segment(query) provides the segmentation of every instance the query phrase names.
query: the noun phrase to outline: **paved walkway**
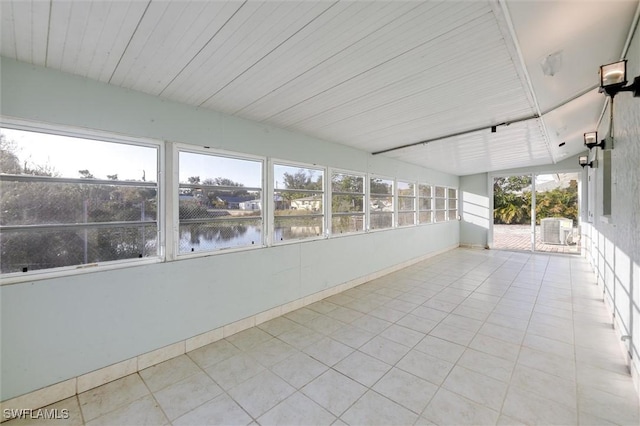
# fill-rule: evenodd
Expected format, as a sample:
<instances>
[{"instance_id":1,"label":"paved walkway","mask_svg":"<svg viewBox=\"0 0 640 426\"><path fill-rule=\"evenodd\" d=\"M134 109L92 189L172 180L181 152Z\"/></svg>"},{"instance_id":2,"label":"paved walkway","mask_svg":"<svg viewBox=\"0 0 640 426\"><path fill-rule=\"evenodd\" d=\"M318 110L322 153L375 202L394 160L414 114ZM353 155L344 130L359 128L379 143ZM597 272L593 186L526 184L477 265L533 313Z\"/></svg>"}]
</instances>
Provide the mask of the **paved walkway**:
<instances>
[{"instance_id":1,"label":"paved walkway","mask_svg":"<svg viewBox=\"0 0 640 426\"><path fill-rule=\"evenodd\" d=\"M519 250L531 251L531 227L528 225L494 225L493 234L493 249ZM578 229L574 227L574 237L575 245L566 245L546 244L542 243L540 226L536 226L536 250L543 252L573 254L580 254L581 248Z\"/></svg>"}]
</instances>

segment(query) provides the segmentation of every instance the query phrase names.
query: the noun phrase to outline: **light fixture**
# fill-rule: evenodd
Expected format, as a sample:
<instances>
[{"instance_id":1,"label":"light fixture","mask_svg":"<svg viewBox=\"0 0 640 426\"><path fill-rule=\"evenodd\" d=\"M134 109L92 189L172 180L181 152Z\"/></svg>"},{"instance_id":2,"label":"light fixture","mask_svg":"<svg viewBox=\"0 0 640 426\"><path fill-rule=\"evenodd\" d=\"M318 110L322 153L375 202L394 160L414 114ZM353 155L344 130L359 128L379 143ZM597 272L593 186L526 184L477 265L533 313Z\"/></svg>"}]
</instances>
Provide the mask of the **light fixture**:
<instances>
[{"instance_id":1,"label":"light fixture","mask_svg":"<svg viewBox=\"0 0 640 426\"><path fill-rule=\"evenodd\" d=\"M593 168L593 161L589 162L588 160L588 156L580 156L579 159L579 165L583 168L586 166L590 166L588 167Z\"/></svg>"},{"instance_id":2,"label":"light fixture","mask_svg":"<svg viewBox=\"0 0 640 426\"><path fill-rule=\"evenodd\" d=\"M598 142L597 132L586 132L588 133L584 133L584 145L590 150L595 147L600 147L600 148L604 149L605 145L605 140L600 141L598 144L597 140Z\"/></svg>"},{"instance_id":3,"label":"light fixture","mask_svg":"<svg viewBox=\"0 0 640 426\"><path fill-rule=\"evenodd\" d=\"M627 59L613 63L600 66L600 91L613 98L617 93L625 91L633 92L633 97L640 97L640 76L634 78L634 82L628 86L624 86L627 84L626 69Z\"/></svg>"}]
</instances>

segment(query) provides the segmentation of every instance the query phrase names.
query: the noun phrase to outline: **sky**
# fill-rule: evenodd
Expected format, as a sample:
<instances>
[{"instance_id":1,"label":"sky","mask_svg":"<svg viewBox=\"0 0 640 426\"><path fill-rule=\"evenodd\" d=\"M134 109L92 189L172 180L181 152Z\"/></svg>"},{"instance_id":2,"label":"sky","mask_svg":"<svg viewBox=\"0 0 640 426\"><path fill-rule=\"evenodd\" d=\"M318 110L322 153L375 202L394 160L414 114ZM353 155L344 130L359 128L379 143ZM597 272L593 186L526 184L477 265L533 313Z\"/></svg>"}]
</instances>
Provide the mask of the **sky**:
<instances>
[{"instance_id":1,"label":"sky","mask_svg":"<svg viewBox=\"0 0 640 426\"><path fill-rule=\"evenodd\" d=\"M58 177L75 178L80 178L79 170L87 170L97 179L107 179L107 175L117 174L119 180L142 180L143 174L148 182L157 182L157 148L126 144L98 141L86 139L2 128L1 132L9 140L15 142L16 148L15 153L19 159L22 167L26 161L28 167L43 166L52 166Z\"/></svg>"},{"instance_id":2,"label":"sky","mask_svg":"<svg viewBox=\"0 0 640 426\"><path fill-rule=\"evenodd\" d=\"M108 179L107 175L117 174L119 180L132 180L141 181L144 175L146 182L157 182L158 160L158 149L153 147L133 145L126 143L107 142L75 137L54 135L29 131L2 128L1 131L9 141L14 141L16 153L22 167L25 163L31 168L50 166L55 172L57 177L72 178L80 178L79 170L87 170L97 179ZM227 178L246 187L261 188L263 162L259 160L250 160L181 151L179 155L179 182L188 184L188 177L199 176L201 182L209 178ZM275 164L273 177L276 188L284 188L284 173L294 174L301 169L312 174L314 180L323 175L323 169L312 169L294 166Z\"/></svg>"},{"instance_id":3,"label":"sky","mask_svg":"<svg viewBox=\"0 0 640 426\"><path fill-rule=\"evenodd\" d=\"M220 177L229 179L246 187L251 187L258 188L262 187L262 162L258 160L248 160L187 152L180 152L179 157L179 181L182 183L188 183L188 177L199 176L201 182L209 178L213 179Z\"/></svg>"}]
</instances>

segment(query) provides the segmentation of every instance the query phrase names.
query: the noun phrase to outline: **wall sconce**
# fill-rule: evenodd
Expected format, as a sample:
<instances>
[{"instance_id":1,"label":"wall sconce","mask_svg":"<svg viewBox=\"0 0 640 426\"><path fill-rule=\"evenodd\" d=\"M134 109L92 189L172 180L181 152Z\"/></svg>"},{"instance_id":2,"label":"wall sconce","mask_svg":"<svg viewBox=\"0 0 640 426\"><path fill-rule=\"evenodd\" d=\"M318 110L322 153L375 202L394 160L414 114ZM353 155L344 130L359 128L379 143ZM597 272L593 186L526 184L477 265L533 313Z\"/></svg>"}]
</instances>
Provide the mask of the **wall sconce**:
<instances>
[{"instance_id":1,"label":"wall sconce","mask_svg":"<svg viewBox=\"0 0 640 426\"><path fill-rule=\"evenodd\" d=\"M598 144L597 132L586 132L588 133L584 133L584 145L590 150L595 147L599 147L604 150L605 144L605 139L601 140Z\"/></svg>"},{"instance_id":2,"label":"wall sconce","mask_svg":"<svg viewBox=\"0 0 640 426\"><path fill-rule=\"evenodd\" d=\"M579 165L584 169L585 166L590 166L588 167L593 168L594 161L589 162L588 160L588 156L580 156L579 159Z\"/></svg>"},{"instance_id":3,"label":"wall sconce","mask_svg":"<svg viewBox=\"0 0 640 426\"><path fill-rule=\"evenodd\" d=\"M634 82L628 86L624 86L627 84L626 69L627 60L623 60L617 62L600 66L600 92L603 92L612 98L619 92L628 91L633 92L633 97L640 97L640 76L634 78Z\"/></svg>"}]
</instances>

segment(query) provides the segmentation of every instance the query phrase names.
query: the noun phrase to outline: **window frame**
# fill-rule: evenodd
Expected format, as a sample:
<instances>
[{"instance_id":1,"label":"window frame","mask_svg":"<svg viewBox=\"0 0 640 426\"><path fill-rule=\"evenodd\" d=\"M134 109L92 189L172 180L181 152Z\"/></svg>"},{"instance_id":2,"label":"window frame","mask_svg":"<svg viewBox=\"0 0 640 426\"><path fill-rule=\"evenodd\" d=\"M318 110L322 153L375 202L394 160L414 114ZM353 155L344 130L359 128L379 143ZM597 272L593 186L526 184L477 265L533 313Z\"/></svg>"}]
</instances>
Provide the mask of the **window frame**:
<instances>
[{"instance_id":1,"label":"window frame","mask_svg":"<svg viewBox=\"0 0 640 426\"><path fill-rule=\"evenodd\" d=\"M366 191L367 194L366 201L367 218L366 216L367 223L366 232L372 232L385 231L393 229L397 229L396 221L397 215L396 213L397 209L397 194L396 179L393 177L375 174L367 174ZM373 195L386 195L392 197L393 207L391 212L383 212L386 213L391 213L391 227L371 229L371 215L376 215L382 213L372 213L371 208L371 200ZM392 182L392 193L388 194L372 193L371 190L371 179L381 179Z\"/></svg>"},{"instance_id":2,"label":"window frame","mask_svg":"<svg viewBox=\"0 0 640 426\"><path fill-rule=\"evenodd\" d=\"M223 254L250 250L254 250L267 247L266 240L266 226L267 228L265 197L266 190L265 185L267 162L267 158L260 156L229 151L202 146L179 143L175 143L173 146L174 157L172 173L173 177L171 184L172 194L172 222L173 228L171 245L173 252L173 256L170 260L178 260ZM262 206L261 214L262 224L261 235L262 243L249 246L223 248L207 251L180 253L180 229L179 206L179 189L181 185L179 181L179 156L180 152L185 152L196 154L240 160L252 161L261 163L261 200Z\"/></svg>"},{"instance_id":3,"label":"window frame","mask_svg":"<svg viewBox=\"0 0 640 426\"><path fill-rule=\"evenodd\" d=\"M457 188L451 187L447 187L446 192L447 199L446 204L447 210L446 221L457 221L459 216L459 192ZM452 209L450 203L451 200L455 200L456 204L456 208ZM456 198L451 198L449 191L455 191ZM455 218L453 219L450 218L450 213L455 210Z\"/></svg>"},{"instance_id":4,"label":"window frame","mask_svg":"<svg viewBox=\"0 0 640 426\"><path fill-rule=\"evenodd\" d=\"M429 225L435 223L434 218L435 220L434 188L434 185L426 183L422 183L418 182L417 199L417 225ZM420 207L420 200L429 198L430 202L431 208L423 211ZM430 195L427 197L421 196L420 186L428 186L430 189ZM420 212L430 212L430 221L420 221Z\"/></svg>"},{"instance_id":5,"label":"window frame","mask_svg":"<svg viewBox=\"0 0 640 426\"><path fill-rule=\"evenodd\" d=\"M165 146L163 141L148 138L128 136L95 130L83 129L65 125L57 125L0 117L0 128L14 130L48 134L58 136L94 140L98 142L116 143L156 149L156 184L157 210L156 223L157 253L153 256L138 258L122 259L34 270L23 272L15 272L0 274L0 286L28 281L49 279L124 268L164 262L166 258L165 247L165 205L166 201L164 196L166 184L163 179L165 159ZM97 184L105 182L113 184L113 182L97 179L89 181L79 178L52 178L61 183L70 182ZM34 177L30 179L29 175L25 175L24 180L42 180L44 177ZM125 183L121 186L136 186L129 183Z\"/></svg>"},{"instance_id":6,"label":"window frame","mask_svg":"<svg viewBox=\"0 0 640 426\"><path fill-rule=\"evenodd\" d=\"M396 228L404 228L417 225L417 197L418 183L415 181L400 179L396 179L395 185L396 187ZM399 186L400 182L407 184L413 185L413 195L409 196L404 195L400 195ZM413 223L404 225L400 225L400 213L413 213ZM401 199L413 199L413 210L400 210L401 203L400 202Z\"/></svg>"},{"instance_id":7,"label":"window frame","mask_svg":"<svg viewBox=\"0 0 640 426\"><path fill-rule=\"evenodd\" d=\"M328 214L327 225L327 231L329 238L343 237L367 233L367 174L368 173L329 167L328 169L327 178L329 193L327 197L327 210ZM362 215L363 225L363 230L345 233L332 233L333 217L333 174L344 174L363 178L363 190L362 194L363 198L363 209L362 213L354 213L354 215ZM349 212L345 214L340 214L337 216L348 216ZM343 193L346 194L358 194L356 193Z\"/></svg>"},{"instance_id":8,"label":"window frame","mask_svg":"<svg viewBox=\"0 0 640 426\"><path fill-rule=\"evenodd\" d=\"M433 212L433 223L443 223L448 221L447 197L448 195L448 187L439 185L433 185L432 188ZM437 208L437 200L444 200L444 208L441 209ZM444 196L441 197L437 196L437 188L442 188L444 191ZM444 212L444 220L437 220L438 212Z\"/></svg>"},{"instance_id":9,"label":"window frame","mask_svg":"<svg viewBox=\"0 0 640 426\"><path fill-rule=\"evenodd\" d=\"M267 239L269 247L276 246L328 239L327 206L328 167L319 165L275 158L269 158L268 163L268 187L269 193L266 201L270 212L268 216L268 235ZM322 232L316 236L307 237L278 241L275 240L275 210L274 198L276 190L275 187L275 165L305 169L309 169L323 171L323 176L322 183L323 187L322 192L322 214L306 215L307 216L322 217ZM310 191L314 193L320 191ZM295 193L295 190L290 191Z\"/></svg>"}]
</instances>

